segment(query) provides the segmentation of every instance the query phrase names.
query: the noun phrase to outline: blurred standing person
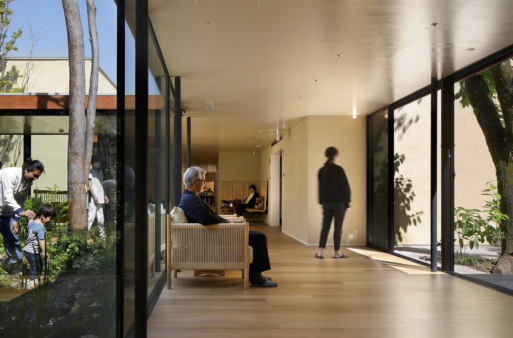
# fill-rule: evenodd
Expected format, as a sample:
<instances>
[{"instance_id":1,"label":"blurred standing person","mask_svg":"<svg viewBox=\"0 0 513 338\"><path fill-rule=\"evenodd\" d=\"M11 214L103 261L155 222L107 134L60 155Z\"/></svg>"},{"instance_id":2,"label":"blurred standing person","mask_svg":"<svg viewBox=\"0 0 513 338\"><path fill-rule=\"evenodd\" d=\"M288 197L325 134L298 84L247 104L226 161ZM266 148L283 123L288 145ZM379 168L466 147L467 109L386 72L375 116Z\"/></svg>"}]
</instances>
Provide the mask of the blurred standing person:
<instances>
[{"instance_id":1,"label":"blurred standing person","mask_svg":"<svg viewBox=\"0 0 513 338\"><path fill-rule=\"evenodd\" d=\"M0 170L0 232L3 237L3 242L8 258L7 264L21 263L22 259L22 250L20 242L17 236L20 217L28 217L32 219L37 215L33 211L29 210L24 211L23 208L33 182L37 180L44 171L44 165L39 161L28 158L21 168L17 167L7 168Z\"/></svg>"},{"instance_id":2,"label":"blurred standing person","mask_svg":"<svg viewBox=\"0 0 513 338\"><path fill-rule=\"evenodd\" d=\"M334 218L334 248L335 252L333 258L347 258L340 250L342 231L342 227L345 215L350 211L350 198L351 194L349 184L343 168L335 164L338 159L338 150L334 147L328 147L325 153L327 160L324 165L319 171L318 175L319 185L319 197L320 203L323 207L323 223L320 237L319 250L315 257L320 259L324 259L324 252L332 221Z\"/></svg>"},{"instance_id":3,"label":"blurred standing person","mask_svg":"<svg viewBox=\"0 0 513 338\"><path fill-rule=\"evenodd\" d=\"M89 181L90 199L88 208L88 231L90 231L95 219L97 220L97 222L99 233L101 238L106 238L105 226L105 222L103 208L104 203L109 203L108 199L105 195L104 190L102 185L103 179L103 174L100 169L101 164L96 155L92 159L92 167L89 174Z\"/></svg>"}]
</instances>

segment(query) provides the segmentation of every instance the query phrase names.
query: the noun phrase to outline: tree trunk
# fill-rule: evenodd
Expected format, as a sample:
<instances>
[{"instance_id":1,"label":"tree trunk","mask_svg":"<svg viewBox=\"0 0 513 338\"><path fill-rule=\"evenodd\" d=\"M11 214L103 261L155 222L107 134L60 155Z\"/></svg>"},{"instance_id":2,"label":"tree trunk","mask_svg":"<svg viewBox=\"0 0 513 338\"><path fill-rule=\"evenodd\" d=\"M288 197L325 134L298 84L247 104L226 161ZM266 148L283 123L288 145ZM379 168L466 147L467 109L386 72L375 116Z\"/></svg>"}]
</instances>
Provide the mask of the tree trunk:
<instances>
[{"instance_id":1,"label":"tree trunk","mask_svg":"<svg viewBox=\"0 0 513 338\"><path fill-rule=\"evenodd\" d=\"M68 184L69 206L69 215L70 227L74 233L86 233L88 224L87 219L86 204L87 188L87 178L84 174L85 148L85 84L84 41L82 28L77 0L62 0L68 36L68 45L70 76L69 105L70 124L69 133L68 160Z\"/></svg>"},{"instance_id":2,"label":"tree trunk","mask_svg":"<svg viewBox=\"0 0 513 338\"><path fill-rule=\"evenodd\" d=\"M13 135L9 135L5 146L4 149L0 155L0 162L3 162L5 156L7 152L13 137Z\"/></svg>"},{"instance_id":3,"label":"tree trunk","mask_svg":"<svg viewBox=\"0 0 513 338\"><path fill-rule=\"evenodd\" d=\"M91 46L92 54L92 63L89 94L87 110L87 126L85 140L85 147L86 145L84 164L85 176L88 177L89 170L93 149L94 133L95 129L96 107L98 88L99 60L99 48L96 24L96 9L94 0L86 0L87 6L88 22Z\"/></svg>"},{"instance_id":4,"label":"tree trunk","mask_svg":"<svg viewBox=\"0 0 513 338\"><path fill-rule=\"evenodd\" d=\"M509 154L513 149L513 70L511 66L511 62L509 59L489 68L493 78L497 93L497 97L500 104L504 122L504 143L503 150L501 154L500 163L496 164L498 183L498 191L502 198L500 208L502 213L507 215L511 218L505 221L502 226L503 229L506 233L506 238L502 244L502 253L513 252L513 163L509 161Z\"/></svg>"},{"instance_id":5,"label":"tree trunk","mask_svg":"<svg viewBox=\"0 0 513 338\"><path fill-rule=\"evenodd\" d=\"M506 238L502 243L501 249L502 253L513 252L513 163L509 161L509 152L513 150L513 74L510 61L507 60L490 68L503 116L504 126L501 120L496 104L493 99L488 86L481 74L477 74L465 79L465 87L478 122L484 134L496 171L498 192L501 196L501 202L500 209L503 214L508 215L510 219L501 224L501 228L506 234Z\"/></svg>"}]
</instances>

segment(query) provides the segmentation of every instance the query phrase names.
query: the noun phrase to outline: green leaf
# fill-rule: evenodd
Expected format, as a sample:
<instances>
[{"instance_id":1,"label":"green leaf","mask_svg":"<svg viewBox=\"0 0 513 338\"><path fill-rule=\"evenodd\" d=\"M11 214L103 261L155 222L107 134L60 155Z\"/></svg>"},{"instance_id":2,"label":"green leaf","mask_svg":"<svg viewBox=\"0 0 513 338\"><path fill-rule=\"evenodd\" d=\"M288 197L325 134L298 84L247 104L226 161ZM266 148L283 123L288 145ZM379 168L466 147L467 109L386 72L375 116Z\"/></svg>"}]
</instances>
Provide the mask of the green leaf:
<instances>
[{"instance_id":1,"label":"green leaf","mask_svg":"<svg viewBox=\"0 0 513 338\"><path fill-rule=\"evenodd\" d=\"M463 241L464 240L460 238L459 241L460 247L464 248L463 247L464 245Z\"/></svg>"},{"instance_id":2,"label":"green leaf","mask_svg":"<svg viewBox=\"0 0 513 338\"><path fill-rule=\"evenodd\" d=\"M474 241L470 241L469 243L470 249L473 249L474 245Z\"/></svg>"},{"instance_id":3,"label":"green leaf","mask_svg":"<svg viewBox=\"0 0 513 338\"><path fill-rule=\"evenodd\" d=\"M476 251L479 247L479 243L477 239L475 239L474 242L474 244L476 248Z\"/></svg>"}]
</instances>

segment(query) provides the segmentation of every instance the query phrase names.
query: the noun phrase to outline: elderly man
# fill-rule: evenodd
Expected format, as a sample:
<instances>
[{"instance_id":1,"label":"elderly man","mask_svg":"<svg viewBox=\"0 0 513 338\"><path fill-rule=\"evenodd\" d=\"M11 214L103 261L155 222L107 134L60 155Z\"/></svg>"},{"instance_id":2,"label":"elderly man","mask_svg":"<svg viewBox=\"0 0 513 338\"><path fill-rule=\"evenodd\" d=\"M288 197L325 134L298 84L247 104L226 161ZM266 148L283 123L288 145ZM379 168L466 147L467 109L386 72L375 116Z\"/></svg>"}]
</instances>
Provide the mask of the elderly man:
<instances>
[{"instance_id":1,"label":"elderly man","mask_svg":"<svg viewBox=\"0 0 513 338\"><path fill-rule=\"evenodd\" d=\"M185 186L179 207L183 211L190 222L206 225L221 223L228 223L230 222L221 217L211 210L210 206L203 202L198 195L204 189L206 171L198 167L190 167L185 172L183 178ZM271 269L267 248L267 238L264 233L257 231L249 231L249 244L253 249L253 261L250 265L249 270L249 279L252 287L278 287L277 282L272 282L270 277L262 276L262 272Z\"/></svg>"}]
</instances>

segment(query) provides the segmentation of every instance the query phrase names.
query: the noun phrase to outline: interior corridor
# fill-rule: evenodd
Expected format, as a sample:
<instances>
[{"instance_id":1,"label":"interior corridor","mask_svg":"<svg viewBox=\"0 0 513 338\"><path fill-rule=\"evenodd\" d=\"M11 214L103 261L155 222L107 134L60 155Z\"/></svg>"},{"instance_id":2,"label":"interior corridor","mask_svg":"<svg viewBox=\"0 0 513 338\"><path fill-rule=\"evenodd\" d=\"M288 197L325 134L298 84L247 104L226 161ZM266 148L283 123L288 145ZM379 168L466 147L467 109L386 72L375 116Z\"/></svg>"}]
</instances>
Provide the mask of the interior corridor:
<instances>
[{"instance_id":1,"label":"interior corridor","mask_svg":"<svg viewBox=\"0 0 513 338\"><path fill-rule=\"evenodd\" d=\"M178 272L178 279L173 279L173 290L164 289L148 321L148 337L342 337L366 337L370 338L389 337L508 337L513 331L510 311L513 306L513 299L500 293L444 273L432 273L425 267L363 246L342 248L348 259L330 259L332 247L327 247L326 258L322 260L314 258L317 248L305 245L282 233L280 228L263 225L252 225L250 230L259 230L267 234L272 268L267 274L280 284L278 288L252 288L244 290L240 272L232 271L225 277L204 276L194 277L192 271Z\"/></svg>"}]
</instances>

